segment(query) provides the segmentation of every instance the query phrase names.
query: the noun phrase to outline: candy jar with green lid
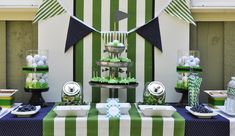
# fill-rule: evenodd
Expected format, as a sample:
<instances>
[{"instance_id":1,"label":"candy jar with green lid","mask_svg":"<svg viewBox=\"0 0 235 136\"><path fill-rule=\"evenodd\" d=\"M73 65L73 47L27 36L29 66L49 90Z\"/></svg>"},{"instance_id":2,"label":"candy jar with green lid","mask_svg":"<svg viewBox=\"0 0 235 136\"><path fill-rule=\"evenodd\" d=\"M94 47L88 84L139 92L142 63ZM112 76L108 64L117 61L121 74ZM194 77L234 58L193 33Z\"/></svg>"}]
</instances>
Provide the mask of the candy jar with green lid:
<instances>
[{"instance_id":1,"label":"candy jar with green lid","mask_svg":"<svg viewBox=\"0 0 235 136\"><path fill-rule=\"evenodd\" d=\"M235 77L232 77L230 82L229 80L227 91L227 98L225 102L225 110L228 112L235 113Z\"/></svg>"},{"instance_id":2,"label":"candy jar with green lid","mask_svg":"<svg viewBox=\"0 0 235 136\"><path fill-rule=\"evenodd\" d=\"M165 100L166 94L164 85L161 82L155 81L148 83L145 85L145 87L143 95L143 104L150 105L161 105L165 104Z\"/></svg>"}]
</instances>

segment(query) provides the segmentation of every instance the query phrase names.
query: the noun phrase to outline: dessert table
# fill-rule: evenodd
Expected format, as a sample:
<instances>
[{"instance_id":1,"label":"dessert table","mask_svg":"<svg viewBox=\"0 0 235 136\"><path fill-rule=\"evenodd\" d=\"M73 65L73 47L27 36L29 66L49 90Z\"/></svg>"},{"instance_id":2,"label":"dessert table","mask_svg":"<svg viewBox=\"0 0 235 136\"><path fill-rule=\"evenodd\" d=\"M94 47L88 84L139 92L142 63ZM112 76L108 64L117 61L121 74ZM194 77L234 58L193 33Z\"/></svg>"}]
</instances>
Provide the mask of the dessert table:
<instances>
[{"instance_id":1,"label":"dessert table","mask_svg":"<svg viewBox=\"0 0 235 136\"><path fill-rule=\"evenodd\" d=\"M49 136L54 136L52 135L61 136L81 136L85 135L90 136L95 136L100 135L104 136L108 135L115 136L146 136L150 135L163 136L184 136L235 136L234 129L233 131L235 121L233 117L225 116L223 113L217 112L222 115L218 115L210 119L199 119L188 113L186 109L174 106L177 110L172 117L168 118L160 117L145 117L139 112L135 105L136 104L131 104L131 108L128 115L123 115L118 119L109 119L104 115L100 115L99 116L94 104L91 105L91 109L87 117L57 117L55 113L52 110L54 106L54 103L49 103L47 107L41 109L39 113L35 115L30 118L19 118L9 113L0 119L0 132L1 136L42 136L40 135Z\"/></svg>"}]
</instances>

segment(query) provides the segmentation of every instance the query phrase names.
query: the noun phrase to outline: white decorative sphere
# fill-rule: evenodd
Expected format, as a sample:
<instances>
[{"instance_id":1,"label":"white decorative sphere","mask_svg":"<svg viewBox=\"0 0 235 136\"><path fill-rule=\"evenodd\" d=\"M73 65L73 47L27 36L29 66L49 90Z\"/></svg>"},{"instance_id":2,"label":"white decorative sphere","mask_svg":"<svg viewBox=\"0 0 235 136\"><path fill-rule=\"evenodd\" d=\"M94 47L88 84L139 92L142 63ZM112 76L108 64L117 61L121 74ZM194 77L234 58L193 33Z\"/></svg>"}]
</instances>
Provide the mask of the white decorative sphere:
<instances>
[{"instance_id":1,"label":"white decorative sphere","mask_svg":"<svg viewBox=\"0 0 235 136\"><path fill-rule=\"evenodd\" d=\"M32 67L37 67L37 65L38 64L34 63L33 62Z\"/></svg>"},{"instance_id":2,"label":"white decorative sphere","mask_svg":"<svg viewBox=\"0 0 235 136\"><path fill-rule=\"evenodd\" d=\"M35 56L34 54L34 58L36 62L40 61L41 58L40 55L36 54Z\"/></svg>"},{"instance_id":3,"label":"white decorative sphere","mask_svg":"<svg viewBox=\"0 0 235 136\"><path fill-rule=\"evenodd\" d=\"M188 81L188 77L186 76L185 75L182 79L183 83L184 82Z\"/></svg>"},{"instance_id":4,"label":"white decorative sphere","mask_svg":"<svg viewBox=\"0 0 235 136\"><path fill-rule=\"evenodd\" d=\"M40 83L44 83L47 82L43 79L40 79L39 81Z\"/></svg>"},{"instance_id":5,"label":"white decorative sphere","mask_svg":"<svg viewBox=\"0 0 235 136\"><path fill-rule=\"evenodd\" d=\"M195 61L198 66L200 62L200 59L196 57L194 60Z\"/></svg>"},{"instance_id":6,"label":"white decorative sphere","mask_svg":"<svg viewBox=\"0 0 235 136\"><path fill-rule=\"evenodd\" d=\"M37 83L39 81L35 79L31 82L33 83Z\"/></svg>"},{"instance_id":7,"label":"white decorative sphere","mask_svg":"<svg viewBox=\"0 0 235 136\"><path fill-rule=\"evenodd\" d=\"M41 60L37 62L38 67L39 66L43 66L44 64L45 63Z\"/></svg>"},{"instance_id":8,"label":"white decorative sphere","mask_svg":"<svg viewBox=\"0 0 235 136\"><path fill-rule=\"evenodd\" d=\"M30 77L26 78L26 82L32 82L32 78L28 78Z\"/></svg>"},{"instance_id":9,"label":"white decorative sphere","mask_svg":"<svg viewBox=\"0 0 235 136\"><path fill-rule=\"evenodd\" d=\"M31 62L33 58L32 55L27 55L26 60L28 61L26 62Z\"/></svg>"},{"instance_id":10,"label":"white decorative sphere","mask_svg":"<svg viewBox=\"0 0 235 136\"><path fill-rule=\"evenodd\" d=\"M194 66L193 67L197 65L195 61L194 61L190 63L190 66Z\"/></svg>"},{"instance_id":11,"label":"white decorative sphere","mask_svg":"<svg viewBox=\"0 0 235 136\"><path fill-rule=\"evenodd\" d=\"M41 60L45 62L46 60L47 62L47 56L43 56L45 55L41 56Z\"/></svg>"}]
</instances>

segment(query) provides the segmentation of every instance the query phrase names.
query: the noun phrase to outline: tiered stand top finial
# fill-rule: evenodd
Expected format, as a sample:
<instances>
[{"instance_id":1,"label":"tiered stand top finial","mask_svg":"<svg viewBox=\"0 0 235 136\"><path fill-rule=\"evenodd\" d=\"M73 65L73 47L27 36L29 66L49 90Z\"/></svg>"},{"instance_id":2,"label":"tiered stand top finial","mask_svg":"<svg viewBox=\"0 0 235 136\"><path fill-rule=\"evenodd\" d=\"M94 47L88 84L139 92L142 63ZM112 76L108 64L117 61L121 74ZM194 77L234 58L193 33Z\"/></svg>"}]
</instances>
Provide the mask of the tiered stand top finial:
<instances>
[{"instance_id":1,"label":"tiered stand top finial","mask_svg":"<svg viewBox=\"0 0 235 136\"><path fill-rule=\"evenodd\" d=\"M103 39L105 44L105 48L104 52L108 53L108 57L102 57L101 60L97 61L96 65L103 67L102 72L109 71L109 72L108 76L98 76L99 71L93 71L93 76L91 81L89 82L92 87L96 87L107 88L112 89L112 93L111 96L114 97L114 92L119 90L117 89L134 88L138 86L138 84L135 78L131 77L131 73L127 71L130 66L131 68L132 64L132 61L126 57L121 57L121 55L126 49L127 42L126 38L127 34L125 33L119 32L113 31L115 32L111 32L103 33L102 36ZM126 76L121 75L120 73L126 72L126 75ZM127 68L125 72L122 68Z\"/></svg>"}]
</instances>

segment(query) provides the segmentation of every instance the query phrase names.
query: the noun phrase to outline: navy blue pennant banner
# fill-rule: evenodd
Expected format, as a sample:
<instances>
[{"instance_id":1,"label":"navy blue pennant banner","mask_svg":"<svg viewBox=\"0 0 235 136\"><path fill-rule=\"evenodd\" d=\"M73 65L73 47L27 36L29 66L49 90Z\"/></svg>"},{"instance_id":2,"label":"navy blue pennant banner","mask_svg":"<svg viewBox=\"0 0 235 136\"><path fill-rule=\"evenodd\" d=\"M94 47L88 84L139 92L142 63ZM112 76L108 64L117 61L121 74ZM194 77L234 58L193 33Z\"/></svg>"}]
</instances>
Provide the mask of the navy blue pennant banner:
<instances>
[{"instance_id":1,"label":"navy blue pennant banner","mask_svg":"<svg viewBox=\"0 0 235 136\"><path fill-rule=\"evenodd\" d=\"M81 40L86 36L92 32L94 31L94 30L72 17L70 17L69 27L68 30L66 42L65 51L66 53L68 49Z\"/></svg>"},{"instance_id":2,"label":"navy blue pennant banner","mask_svg":"<svg viewBox=\"0 0 235 136\"><path fill-rule=\"evenodd\" d=\"M162 52L163 52L162 48L161 37L160 31L159 22L158 18L155 18L148 23L142 26L136 30L137 33L152 44L156 47Z\"/></svg>"}]
</instances>

